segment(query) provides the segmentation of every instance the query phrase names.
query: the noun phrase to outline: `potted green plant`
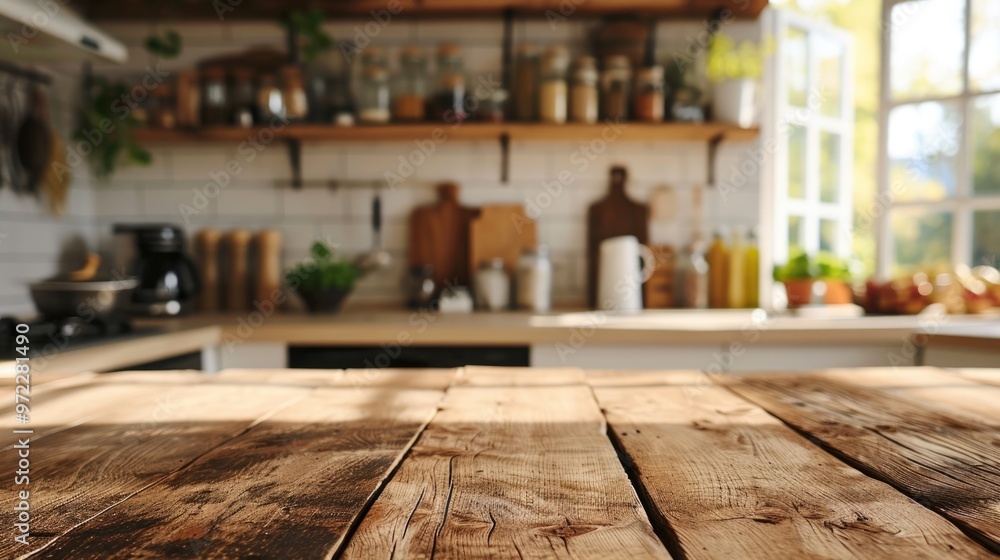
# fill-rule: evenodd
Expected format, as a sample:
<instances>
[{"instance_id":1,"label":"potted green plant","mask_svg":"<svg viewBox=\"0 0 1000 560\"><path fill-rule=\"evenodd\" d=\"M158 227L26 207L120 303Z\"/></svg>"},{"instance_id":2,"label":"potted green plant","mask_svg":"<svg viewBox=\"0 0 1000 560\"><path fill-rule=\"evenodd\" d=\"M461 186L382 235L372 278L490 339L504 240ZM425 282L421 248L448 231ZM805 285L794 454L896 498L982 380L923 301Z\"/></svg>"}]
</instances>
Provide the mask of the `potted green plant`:
<instances>
[{"instance_id":1,"label":"potted green plant","mask_svg":"<svg viewBox=\"0 0 1000 560\"><path fill-rule=\"evenodd\" d=\"M757 121L757 93L758 81L763 73L764 49L755 43L748 41L737 43L731 38L724 35L718 35L712 38L708 51L706 63L706 75L714 85L713 90L712 116L714 121L738 125L743 128L751 128Z\"/></svg>"},{"instance_id":2,"label":"potted green plant","mask_svg":"<svg viewBox=\"0 0 1000 560\"><path fill-rule=\"evenodd\" d=\"M335 313L340 310L347 296L352 292L355 282L359 275L359 270L352 262L334 258L334 251L321 241L316 241L311 248L312 259L299 264L285 274L291 288L302 297L309 311L313 313Z\"/></svg>"},{"instance_id":3,"label":"potted green plant","mask_svg":"<svg viewBox=\"0 0 1000 560\"><path fill-rule=\"evenodd\" d=\"M850 285L852 277L848 264L840 258L825 252L819 253L814 259L804 252L798 252L783 265L776 266L774 270L774 279L781 282L785 285L788 301L788 307L793 308L809 304L812 299L814 285L818 281L824 282L826 287L823 298L824 304L841 304L852 303L853 293Z\"/></svg>"}]
</instances>

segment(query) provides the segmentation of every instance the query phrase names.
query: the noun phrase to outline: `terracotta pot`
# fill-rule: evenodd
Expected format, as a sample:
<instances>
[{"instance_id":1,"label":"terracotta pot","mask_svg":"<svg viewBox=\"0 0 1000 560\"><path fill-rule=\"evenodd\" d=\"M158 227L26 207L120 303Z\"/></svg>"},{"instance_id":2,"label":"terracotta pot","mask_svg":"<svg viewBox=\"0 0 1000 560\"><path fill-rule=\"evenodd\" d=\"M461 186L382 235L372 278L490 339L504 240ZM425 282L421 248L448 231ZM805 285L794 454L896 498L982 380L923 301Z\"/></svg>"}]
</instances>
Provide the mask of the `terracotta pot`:
<instances>
[{"instance_id":1,"label":"terracotta pot","mask_svg":"<svg viewBox=\"0 0 1000 560\"><path fill-rule=\"evenodd\" d=\"M849 304L853 303L854 296L853 291L850 285L842 281L832 280L825 280L826 290L823 300L824 304L832 305L841 304Z\"/></svg>"},{"instance_id":2,"label":"terracotta pot","mask_svg":"<svg viewBox=\"0 0 1000 560\"><path fill-rule=\"evenodd\" d=\"M812 298L812 289L815 281L812 279L801 279L797 280L789 280L783 282L785 286L786 290L789 308L794 308L809 304Z\"/></svg>"}]
</instances>

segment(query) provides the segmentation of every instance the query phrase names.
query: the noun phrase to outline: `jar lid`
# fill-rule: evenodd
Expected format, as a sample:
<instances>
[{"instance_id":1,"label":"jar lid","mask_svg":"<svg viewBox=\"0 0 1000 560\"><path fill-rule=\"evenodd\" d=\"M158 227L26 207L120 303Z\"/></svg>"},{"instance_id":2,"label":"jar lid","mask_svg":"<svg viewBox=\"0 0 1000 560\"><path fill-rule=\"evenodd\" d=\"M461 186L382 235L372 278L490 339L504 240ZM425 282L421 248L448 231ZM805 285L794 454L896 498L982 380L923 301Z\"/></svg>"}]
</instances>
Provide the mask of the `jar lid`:
<instances>
[{"instance_id":1,"label":"jar lid","mask_svg":"<svg viewBox=\"0 0 1000 560\"><path fill-rule=\"evenodd\" d=\"M364 68L364 76L370 80L379 81L386 80L388 77L388 71L384 68L375 64L370 64Z\"/></svg>"},{"instance_id":2,"label":"jar lid","mask_svg":"<svg viewBox=\"0 0 1000 560\"><path fill-rule=\"evenodd\" d=\"M648 67L637 69L636 75L637 79L648 81L657 82L663 81L664 75L662 66L652 66Z\"/></svg>"}]
</instances>

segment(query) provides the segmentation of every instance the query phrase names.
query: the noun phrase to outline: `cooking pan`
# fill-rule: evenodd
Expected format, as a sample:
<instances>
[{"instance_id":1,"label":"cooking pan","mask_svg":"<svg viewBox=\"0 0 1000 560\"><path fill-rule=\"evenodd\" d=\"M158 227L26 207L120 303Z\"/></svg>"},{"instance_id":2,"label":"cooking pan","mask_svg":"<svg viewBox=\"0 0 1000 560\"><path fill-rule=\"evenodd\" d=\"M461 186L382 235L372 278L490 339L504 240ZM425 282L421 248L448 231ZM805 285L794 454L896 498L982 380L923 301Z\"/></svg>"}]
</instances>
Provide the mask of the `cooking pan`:
<instances>
[{"instance_id":1,"label":"cooking pan","mask_svg":"<svg viewBox=\"0 0 1000 560\"><path fill-rule=\"evenodd\" d=\"M131 295L139 280L132 278L118 280L96 281L77 281L56 279L37 282L30 285L30 292L36 308L41 315L49 319L59 319L77 317L87 320L102 319L115 316L123 312L130 301Z\"/></svg>"}]
</instances>

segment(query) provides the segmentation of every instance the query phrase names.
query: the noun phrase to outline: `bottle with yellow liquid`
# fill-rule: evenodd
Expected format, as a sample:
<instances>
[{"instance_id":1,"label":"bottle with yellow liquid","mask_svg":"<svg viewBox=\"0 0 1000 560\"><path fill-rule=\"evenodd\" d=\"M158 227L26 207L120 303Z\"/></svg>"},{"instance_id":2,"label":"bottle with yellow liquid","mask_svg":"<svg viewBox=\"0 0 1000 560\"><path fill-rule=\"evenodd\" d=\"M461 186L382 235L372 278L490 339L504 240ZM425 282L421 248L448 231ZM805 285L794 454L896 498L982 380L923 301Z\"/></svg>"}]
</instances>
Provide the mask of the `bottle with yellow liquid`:
<instances>
[{"instance_id":1,"label":"bottle with yellow liquid","mask_svg":"<svg viewBox=\"0 0 1000 560\"><path fill-rule=\"evenodd\" d=\"M731 237L728 255L728 278L727 303L729 308L746 308L746 251L742 233L739 229L734 228Z\"/></svg>"},{"instance_id":2,"label":"bottle with yellow liquid","mask_svg":"<svg viewBox=\"0 0 1000 560\"><path fill-rule=\"evenodd\" d=\"M745 266L744 271L745 291L745 299L746 307L753 308L759 307L759 251L755 232L752 228L748 234L744 257Z\"/></svg>"},{"instance_id":3,"label":"bottle with yellow liquid","mask_svg":"<svg viewBox=\"0 0 1000 560\"><path fill-rule=\"evenodd\" d=\"M728 267L729 261L727 249L723 240L723 232L715 231L713 240L707 252L706 257L709 269L708 304L709 308L728 308Z\"/></svg>"}]
</instances>

